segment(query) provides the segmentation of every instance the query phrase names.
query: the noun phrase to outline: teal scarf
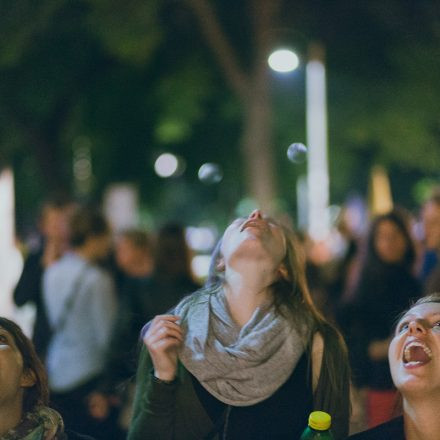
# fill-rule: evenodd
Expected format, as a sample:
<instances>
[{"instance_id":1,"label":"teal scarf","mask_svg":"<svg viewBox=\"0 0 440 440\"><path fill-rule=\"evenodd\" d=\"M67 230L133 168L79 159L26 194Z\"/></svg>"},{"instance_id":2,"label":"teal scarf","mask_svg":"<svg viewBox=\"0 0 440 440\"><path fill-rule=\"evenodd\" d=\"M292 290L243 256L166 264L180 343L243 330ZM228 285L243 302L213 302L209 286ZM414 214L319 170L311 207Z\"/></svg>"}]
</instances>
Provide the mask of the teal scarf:
<instances>
[{"instance_id":1,"label":"teal scarf","mask_svg":"<svg viewBox=\"0 0 440 440\"><path fill-rule=\"evenodd\" d=\"M64 433L64 425L60 414L54 410L48 407L38 406L32 411L25 414L19 424L0 438L0 440L63 440L68 439Z\"/></svg>"}]
</instances>

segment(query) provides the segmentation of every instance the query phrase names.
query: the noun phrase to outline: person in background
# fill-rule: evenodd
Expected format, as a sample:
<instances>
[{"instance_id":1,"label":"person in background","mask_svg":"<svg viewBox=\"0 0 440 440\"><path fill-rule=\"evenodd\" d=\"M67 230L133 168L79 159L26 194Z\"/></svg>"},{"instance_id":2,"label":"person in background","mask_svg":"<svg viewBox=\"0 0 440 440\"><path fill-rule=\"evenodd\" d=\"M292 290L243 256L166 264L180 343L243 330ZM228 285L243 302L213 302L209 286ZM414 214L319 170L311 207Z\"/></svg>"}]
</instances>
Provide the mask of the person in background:
<instances>
[{"instance_id":1,"label":"person in background","mask_svg":"<svg viewBox=\"0 0 440 440\"><path fill-rule=\"evenodd\" d=\"M422 220L424 232L425 245L426 249L423 260L421 277L424 285L424 293L428 294L433 292L440 291L440 259L439 255L440 251L440 190L433 194L431 198L424 204L422 211Z\"/></svg>"},{"instance_id":2,"label":"person in background","mask_svg":"<svg viewBox=\"0 0 440 440\"><path fill-rule=\"evenodd\" d=\"M353 440L438 440L440 431L440 420L438 416L440 410L440 293L435 293L421 298L406 311L397 324L389 348L388 356L392 379L401 396L402 402L402 415L367 431L348 437Z\"/></svg>"},{"instance_id":3,"label":"person in background","mask_svg":"<svg viewBox=\"0 0 440 440\"><path fill-rule=\"evenodd\" d=\"M61 257L67 251L69 244L69 218L73 212L74 206L72 202L64 200L48 200L43 206L39 223L39 228L42 240L39 247L29 253L25 260L23 270L17 285L14 291L14 301L17 306L21 306L28 303L34 303L36 310L36 316L33 331L32 339L37 353L41 359L45 358L47 346L49 339L50 331L44 307L41 288L43 272L47 268Z\"/></svg>"},{"instance_id":4,"label":"person in background","mask_svg":"<svg viewBox=\"0 0 440 440\"><path fill-rule=\"evenodd\" d=\"M115 289L112 277L96 263L106 257L110 249L111 241L109 226L100 212L89 207L80 207L71 218L70 233L71 252L66 253L46 270L43 276L43 289L44 301L52 335L47 352L46 363L53 402L63 417L67 427L101 438L111 438L106 430L111 428L103 421L91 416L87 400L101 378L103 371L116 316L117 304Z\"/></svg>"},{"instance_id":5,"label":"person in background","mask_svg":"<svg viewBox=\"0 0 440 440\"><path fill-rule=\"evenodd\" d=\"M200 286L194 279L191 268L191 252L186 241L185 230L182 225L175 223L167 223L160 228L158 232L155 247L154 269L143 297L144 323L159 314L164 313L177 304L185 295L198 289Z\"/></svg>"},{"instance_id":6,"label":"person in background","mask_svg":"<svg viewBox=\"0 0 440 440\"><path fill-rule=\"evenodd\" d=\"M110 367L114 375L113 384L131 378L135 373L135 358L136 350L139 340L139 333L145 321L145 317L148 313L144 305L144 297L147 292L154 266L154 252L150 237L145 231L138 229L127 229L118 235L115 245L115 257L117 266L122 272L119 285L119 292L120 302L116 326L111 345L110 356Z\"/></svg>"},{"instance_id":7,"label":"person in background","mask_svg":"<svg viewBox=\"0 0 440 440\"><path fill-rule=\"evenodd\" d=\"M18 325L4 317L0 317L0 440L94 440L90 437L81 435L64 429L63 421L59 413L49 407L49 393L46 373L42 363L38 357L31 342L23 333Z\"/></svg>"},{"instance_id":8,"label":"person in background","mask_svg":"<svg viewBox=\"0 0 440 440\"><path fill-rule=\"evenodd\" d=\"M128 440L225 438L230 439L297 439L306 426L311 409L325 410L332 415L335 439L344 439L347 434L349 411L349 372L346 348L341 336L319 313L312 302L305 279L304 263L293 232L255 210L248 217L235 220L226 230L212 257L211 274L203 288L187 296L169 313L156 316L143 330L144 341L138 369L133 417L128 436Z\"/></svg>"},{"instance_id":9,"label":"person in background","mask_svg":"<svg viewBox=\"0 0 440 440\"><path fill-rule=\"evenodd\" d=\"M395 406L396 392L389 371L387 353L393 325L393 317L406 308L410 302L420 296L421 287L414 274L415 250L413 241L410 235L407 218L404 213L398 210L394 210L389 213L377 216L372 222L367 238L365 254L361 263L359 276L351 300L337 316L346 337L350 352L354 383L357 388L366 389L366 406L367 426L372 427L390 419Z\"/></svg>"},{"instance_id":10,"label":"person in background","mask_svg":"<svg viewBox=\"0 0 440 440\"><path fill-rule=\"evenodd\" d=\"M146 231L139 229L133 228L119 232L115 242L114 256L119 272L118 281L119 305L117 318L108 353L104 375L97 391L90 396L89 403L92 410L99 418L107 417L113 411L112 417L118 417L122 430L127 428L133 393L133 387L132 380L135 375L137 358L139 354L139 333L149 312L144 309L144 296L149 293L148 288L154 265L153 248L150 237Z\"/></svg>"},{"instance_id":11,"label":"person in background","mask_svg":"<svg viewBox=\"0 0 440 440\"><path fill-rule=\"evenodd\" d=\"M153 248L150 237L147 232L141 229L132 228L124 230L118 234L115 247L115 256L117 265L124 273L128 277L135 279L149 279L154 267Z\"/></svg>"},{"instance_id":12,"label":"person in background","mask_svg":"<svg viewBox=\"0 0 440 440\"><path fill-rule=\"evenodd\" d=\"M347 290L354 273L355 273L356 258L359 250L358 238L349 219L347 209L343 208L337 220L336 226L345 248L343 253L338 258L334 260L332 274L328 287L330 303L332 304L334 314L338 306L343 300L344 295Z\"/></svg>"},{"instance_id":13,"label":"person in background","mask_svg":"<svg viewBox=\"0 0 440 440\"><path fill-rule=\"evenodd\" d=\"M106 366L106 373L99 392L91 395L90 404L101 417L108 415L114 405L117 401L121 411L121 424L126 427L131 409L132 397L132 384L136 370L136 361L139 354L139 334L144 323L152 319L155 315L165 313L179 302L184 296L200 287L193 279L190 266L191 260L190 251L186 242L184 226L174 223L168 223L159 228L154 248L149 237L144 231L133 229L122 232L116 240L115 257L118 268L123 272L119 279L120 307Z\"/></svg>"}]
</instances>

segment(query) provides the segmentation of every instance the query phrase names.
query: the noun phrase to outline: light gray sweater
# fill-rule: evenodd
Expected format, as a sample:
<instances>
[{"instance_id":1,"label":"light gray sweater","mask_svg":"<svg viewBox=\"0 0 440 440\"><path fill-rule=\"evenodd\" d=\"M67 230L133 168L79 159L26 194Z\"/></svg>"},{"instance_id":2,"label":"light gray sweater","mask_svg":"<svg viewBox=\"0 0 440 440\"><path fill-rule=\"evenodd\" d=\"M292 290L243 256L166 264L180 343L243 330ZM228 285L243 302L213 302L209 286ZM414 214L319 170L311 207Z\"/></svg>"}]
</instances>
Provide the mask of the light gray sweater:
<instances>
[{"instance_id":1,"label":"light gray sweater","mask_svg":"<svg viewBox=\"0 0 440 440\"><path fill-rule=\"evenodd\" d=\"M71 295L76 295L64 324L60 330L56 330L49 345L46 359L50 389L56 392L67 392L100 374L104 366L107 351L116 315L117 304L114 283L109 274L102 269L89 263L74 253L68 253L46 270L43 277L43 296L50 326L57 329L65 313L66 303Z\"/></svg>"}]
</instances>

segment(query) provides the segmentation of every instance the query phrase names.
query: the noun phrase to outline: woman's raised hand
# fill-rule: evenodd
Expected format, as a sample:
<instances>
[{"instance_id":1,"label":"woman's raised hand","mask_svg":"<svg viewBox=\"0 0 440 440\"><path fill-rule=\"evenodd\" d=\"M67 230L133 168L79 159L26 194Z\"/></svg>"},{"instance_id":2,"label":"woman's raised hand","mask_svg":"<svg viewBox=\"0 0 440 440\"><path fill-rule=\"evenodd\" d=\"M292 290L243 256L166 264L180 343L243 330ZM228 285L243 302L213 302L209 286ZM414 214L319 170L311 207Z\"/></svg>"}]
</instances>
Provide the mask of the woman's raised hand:
<instances>
[{"instance_id":1,"label":"woman's raised hand","mask_svg":"<svg viewBox=\"0 0 440 440\"><path fill-rule=\"evenodd\" d=\"M181 318L174 315L158 315L153 320L144 338L144 342L151 356L154 368L154 375L161 380L172 381L176 377L177 369L178 349L183 342L183 335L181 327L176 322Z\"/></svg>"}]
</instances>

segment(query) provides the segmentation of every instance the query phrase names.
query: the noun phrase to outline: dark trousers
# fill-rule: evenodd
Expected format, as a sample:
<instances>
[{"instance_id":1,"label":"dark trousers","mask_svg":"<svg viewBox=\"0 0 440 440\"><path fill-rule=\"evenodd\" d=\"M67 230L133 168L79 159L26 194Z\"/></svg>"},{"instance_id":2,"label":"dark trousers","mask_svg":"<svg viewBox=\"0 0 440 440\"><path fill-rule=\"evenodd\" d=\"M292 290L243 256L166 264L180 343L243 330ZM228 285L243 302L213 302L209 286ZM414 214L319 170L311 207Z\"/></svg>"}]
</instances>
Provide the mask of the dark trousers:
<instances>
[{"instance_id":1,"label":"dark trousers","mask_svg":"<svg viewBox=\"0 0 440 440\"><path fill-rule=\"evenodd\" d=\"M62 393L51 392L51 406L59 412L63 418L66 429L91 436L98 440L119 440L125 438L117 422L118 416L118 412L116 408L112 408L108 417L103 420L98 420L92 417L89 412L87 399L90 393L96 390L96 386L98 381L94 379L70 391Z\"/></svg>"}]
</instances>

